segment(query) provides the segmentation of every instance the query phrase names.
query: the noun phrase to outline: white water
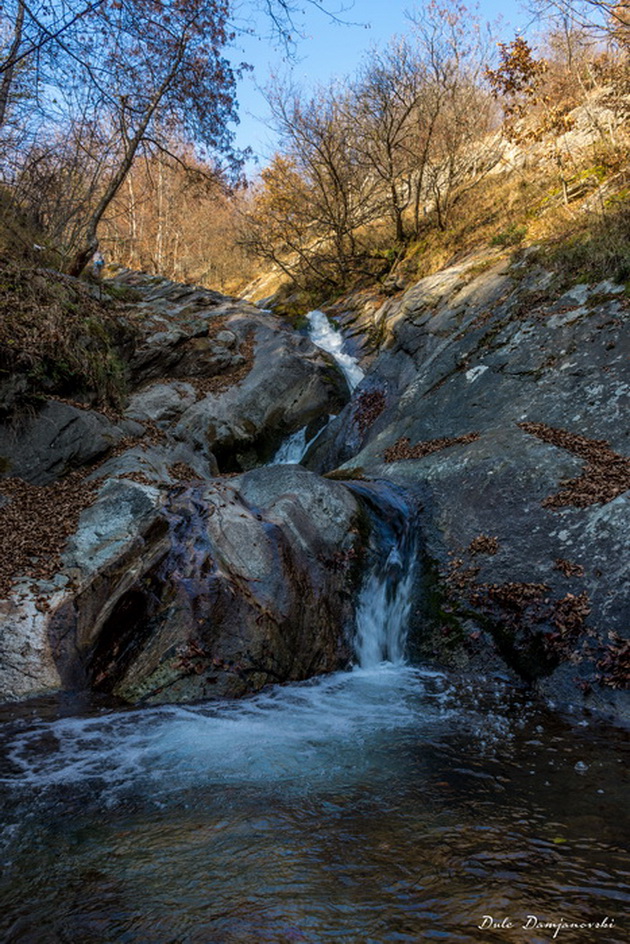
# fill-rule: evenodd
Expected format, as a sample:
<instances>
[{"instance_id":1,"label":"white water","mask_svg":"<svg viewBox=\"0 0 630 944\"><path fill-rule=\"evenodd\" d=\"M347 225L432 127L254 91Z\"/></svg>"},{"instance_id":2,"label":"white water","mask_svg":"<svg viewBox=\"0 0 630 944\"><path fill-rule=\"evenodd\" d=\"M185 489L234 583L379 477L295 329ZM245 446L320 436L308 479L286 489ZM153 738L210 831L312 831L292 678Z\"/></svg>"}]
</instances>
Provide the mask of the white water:
<instances>
[{"instance_id":1,"label":"white water","mask_svg":"<svg viewBox=\"0 0 630 944\"><path fill-rule=\"evenodd\" d=\"M358 363L356 358L343 352L344 342L343 335L332 327L328 319L324 313L315 309L306 316L309 322L309 337L314 344L332 355L345 376L351 393L364 377L364 372ZM296 464L300 462L315 439L324 431L324 426L311 440L307 441L307 428L303 427L290 435L280 446L268 465Z\"/></svg>"},{"instance_id":2,"label":"white water","mask_svg":"<svg viewBox=\"0 0 630 944\"><path fill-rule=\"evenodd\" d=\"M331 354L344 374L351 392L364 377L364 372L358 364L357 359L343 351L344 343L343 335L332 327L326 315L317 309L308 313L307 318L309 322L309 335L312 342L317 346Z\"/></svg>"},{"instance_id":3,"label":"white water","mask_svg":"<svg viewBox=\"0 0 630 944\"><path fill-rule=\"evenodd\" d=\"M304 455L307 447L306 435L307 431L307 427L302 427L285 439L280 446L278 450L268 464L271 465L296 464L300 462Z\"/></svg>"},{"instance_id":4,"label":"white water","mask_svg":"<svg viewBox=\"0 0 630 944\"><path fill-rule=\"evenodd\" d=\"M419 693L441 681L440 675L407 667L386 665L370 670L359 668L295 684L275 687L249 700L190 706L166 706L86 718L70 718L31 726L22 734L16 733L4 753L13 773L0 777L0 785L89 787L98 805L116 803L130 792L144 794L152 802L197 785L238 783L293 784L298 788L359 781L376 762L365 753L369 743L377 754L387 744L388 732L434 723L449 715L440 709L442 684L437 684L435 711L425 706L421 717L416 706Z\"/></svg>"},{"instance_id":5,"label":"white water","mask_svg":"<svg viewBox=\"0 0 630 944\"><path fill-rule=\"evenodd\" d=\"M355 647L357 659L361 668L371 668L385 662L401 665L404 660L404 651L411 605L411 593L413 581L413 556L409 553L405 554L399 545L395 545L391 549L383 567L376 568L367 576L360 594L357 607L357 632Z\"/></svg>"},{"instance_id":6,"label":"white water","mask_svg":"<svg viewBox=\"0 0 630 944\"><path fill-rule=\"evenodd\" d=\"M5 757L20 782L52 786L96 782L106 801L141 785L155 798L198 783L221 782L329 781L363 776L374 761L365 757L366 744L371 743L377 755L387 741L387 733L434 720L442 714L429 711L426 718L419 718L416 705L425 680L440 678L439 674L420 671L402 664L411 596L413 557L407 531L397 536L390 522L373 519L372 551L374 563L365 578L357 605L355 646L358 665L354 670L291 685L274 687L249 700L190 706L168 706L108 714L97 718L73 718L32 726L5 748ZM14 782L14 774L0 777L0 784Z\"/></svg>"}]
</instances>

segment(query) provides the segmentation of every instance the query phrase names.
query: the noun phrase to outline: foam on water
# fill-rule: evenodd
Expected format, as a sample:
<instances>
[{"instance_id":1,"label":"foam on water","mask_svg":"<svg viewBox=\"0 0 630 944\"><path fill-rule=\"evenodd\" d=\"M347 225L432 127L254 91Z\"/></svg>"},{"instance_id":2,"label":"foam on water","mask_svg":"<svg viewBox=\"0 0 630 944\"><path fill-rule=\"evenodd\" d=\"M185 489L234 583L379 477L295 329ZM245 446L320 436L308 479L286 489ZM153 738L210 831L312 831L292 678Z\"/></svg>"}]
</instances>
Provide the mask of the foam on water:
<instances>
[{"instance_id":1,"label":"foam on water","mask_svg":"<svg viewBox=\"0 0 630 944\"><path fill-rule=\"evenodd\" d=\"M332 327L326 315L317 309L308 313L307 318L309 322L309 336L314 344L332 355L343 372L351 392L364 377L364 372L357 362L356 358L344 352L345 341L343 335Z\"/></svg>"},{"instance_id":2,"label":"foam on water","mask_svg":"<svg viewBox=\"0 0 630 944\"><path fill-rule=\"evenodd\" d=\"M444 716L439 694L444 688L441 675L406 667L382 666L331 675L301 683L276 687L247 700L195 706L167 706L109 713L99 717L63 719L39 724L15 735L4 751L10 768L0 779L2 784L75 785L96 781L109 790L150 781L152 792L167 793L198 781L217 783L333 779L359 776L367 763L366 744L377 745L388 731L433 723ZM424 708L421 717L417 711L418 696L429 681L435 710Z\"/></svg>"},{"instance_id":3,"label":"foam on water","mask_svg":"<svg viewBox=\"0 0 630 944\"><path fill-rule=\"evenodd\" d=\"M397 664L403 663L408 623L411 607L411 593L413 582L413 559L410 553L403 558L400 547L394 546L390 551L383 568L373 570L366 579L359 598L357 609L357 633L355 648L360 666L367 668L376 666L385 661Z\"/></svg>"},{"instance_id":4,"label":"foam on water","mask_svg":"<svg viewBox=\"0 0 630 944\"><path fill-rule=\"evenodd\" d=\"M276 453L270 461L268 465L298 464L304 456L308 444L306 439L307 431L307 427L302 427L285 439L281 444Z\"/></svg>"}]
</instances>

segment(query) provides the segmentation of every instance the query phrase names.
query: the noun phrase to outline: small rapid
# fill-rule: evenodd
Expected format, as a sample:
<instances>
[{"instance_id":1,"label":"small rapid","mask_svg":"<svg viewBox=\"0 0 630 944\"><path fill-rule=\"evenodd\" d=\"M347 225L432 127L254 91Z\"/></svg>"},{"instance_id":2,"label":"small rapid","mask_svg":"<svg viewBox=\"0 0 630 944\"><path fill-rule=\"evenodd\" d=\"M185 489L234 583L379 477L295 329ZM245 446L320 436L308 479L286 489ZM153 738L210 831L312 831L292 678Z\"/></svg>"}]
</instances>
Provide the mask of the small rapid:
<instances>
[{"instance_id":1,"label":"small rapid","mask_svg":"<svg viewBox=\"0 0 630 944\"><path fill-rule=\"evenodd\" d=\"M526 694L492 676L463 681L405 663L405 644L413 603L417 552L413 523L403 495L383 483L352 482L371 522L371 536L356 610L355 667L350 671L274 687L244 700L119 710L61 704L56 716L23 712L0 724L0 939L8 944L282 944L416 944L420 940L443 940L459 944L488 944L483 915L509 916L515 923L534 913L544 920L600 921L607 916L619 921L630 900L630 879L621 840L627 790L620 752L628 740L619 733L566 725L534 705ZM516 944L548 944L550 933L510 936ZM602 944L621 944L622 935L599 935ZM577 944L582 940L565 933L560 939Z\"/></svg>"},{"instance_id":2,"label":"small rapid","mask_svg":"<svg viewBox=\"0 0 630 944\"><path fill-rule=\"evenodd\" d=\"M358 665L366 669L389 663L400 666L404 663L406 641L412 604L417 555L417 532L413 525L411 510L398 491L381 483L349 483L352 489L363 502L371 520L371 533L367 567L357 601L356 620L355 654Z\"/></svg>"},{"instance_id":3,"label":"small rapid","mask_svg":"<svg viewBox=\"0 0 630 944\"><path fill-rule=\"evenodd\" d=\"M312 342L323 350L331 354L345 375L351 393L364 377L364 372L358 363L357 359L344 350L346 343L342 333L334 328L325 314L318 310L312 310L307 316L309 324L309 336Z\"/></svg>"},{"instance_id":4,"label":"small rapid","mask_svg":"<svg viewBox=\"0 0 630 944\"><path fill-rule=\"evenodd\" d=\"M268 465L296 464L300 462L306 452L307 444L307 427L302 427L289 436L283 441L275 454L270 461Z\"/></svg>"},{"instance_id":5,"label":"small rapid","mask_svg":"<svg viewBox=\"0 0 630 944\"><path fill-rule=\"evenodd\" d=\"M364 377L364 372L358 363L357 358L344 351L345 341L340 331L334 329L326 315L317 309L307 314L310 340L319 348L331 354L343 373L351 393ZM326 423L309 440L307 427L300 428L284 440L268 465L299 464L310 447L326 428ZM329 422L335 417L329 417Z\"/></svg>"}]
</instances>

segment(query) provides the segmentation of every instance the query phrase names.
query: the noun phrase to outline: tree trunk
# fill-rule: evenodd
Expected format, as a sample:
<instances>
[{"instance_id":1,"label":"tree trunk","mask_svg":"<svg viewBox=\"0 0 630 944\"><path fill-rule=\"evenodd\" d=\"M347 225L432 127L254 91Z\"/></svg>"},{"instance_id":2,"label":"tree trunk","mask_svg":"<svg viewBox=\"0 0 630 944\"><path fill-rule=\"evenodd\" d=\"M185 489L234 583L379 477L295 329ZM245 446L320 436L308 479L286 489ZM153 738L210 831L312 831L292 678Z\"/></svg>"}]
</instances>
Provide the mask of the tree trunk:
<instances>
[{"instance_id":1,"label":"tree trunk","mask_svg":"<svg viewBox=\"0 0 630 944\"><path fill-rule=\"evenodd\" d=\"M137 266L137 254L136 250L137 244L137 222L135 193L133 183L133 175L129 174L127 178L127 182L129 194L129 247L127 257L127 265L134 269L134 259Z\"/></svg>"},{"instance_id":2,"label":"tree trunk","mask_svg":"<svg viewBox=\"0 0 630 944\"><path fill-rule=\"evenodd\" d=\"M2 80L0 84L0 128L4 124L15 70L15 61L22 39L23 28L25 9L22 0L19 0L16 20L14 29L13 40L6 61L8 64L2 74Z\"/></svg>"},{"instance_id":3,"label":"tree trunk","mask_svg":"<svg viewBox=\"0 0 630 944\"><path fill-rule=\"evenodd\" d=\"M138 148L143 140L152 117L178 72L185 50L185 44L182 43L172 67L155 94L138 126L133 138L127 139L124 154L119 167L111 179L95 209L87 227L84 246L74 255L67 272L72 276L79 276L98 247L97 228L104 214L125 180L132 165Z\"/></svg>"}]
</instances>

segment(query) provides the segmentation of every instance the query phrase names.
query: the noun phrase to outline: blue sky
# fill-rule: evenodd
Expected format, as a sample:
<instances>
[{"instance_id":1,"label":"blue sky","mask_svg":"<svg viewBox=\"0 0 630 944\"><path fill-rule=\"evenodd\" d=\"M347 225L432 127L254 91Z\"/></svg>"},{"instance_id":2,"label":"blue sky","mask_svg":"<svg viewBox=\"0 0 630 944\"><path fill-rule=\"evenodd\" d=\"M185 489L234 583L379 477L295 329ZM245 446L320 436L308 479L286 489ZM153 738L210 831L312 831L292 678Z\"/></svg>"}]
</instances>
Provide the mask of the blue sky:
<instances>
[{"instance_id":1,"label":"blue sky","mask_svg":"<svg viewBox=\"0 0 630 944\"><path fill-rule=\"evenodd\" d=\"M285 61L284 50L273 43L269 35L269 25L261 15L248 21L256 35L240 36L233 52L233 61L247 61L255 70L240 81L238 91L240 122L237 131L237 145L242 148L249 146L259 158L259 166L263 166L273 155L275 140L272 130L267 126L267 107L259 88L267 83L272 72L284 74L289 71L300 84L306 86L352 73L372 45L386 42L392 35L406 32L405 10L423 7L420 0L354 0L353 6L343 16L348 25L333 22L305 0L300 0L303 11L298 18L304 36L297 41L295 62ZM480 19L494 23L500 16L502 36L510 38L516 29L525 25L529 19L517 0L482 0L477 7ZM344 6L343 0L328 0L330 10ZM348 7L353 0L346 0Z\"/></svg>"}]
</instances>

